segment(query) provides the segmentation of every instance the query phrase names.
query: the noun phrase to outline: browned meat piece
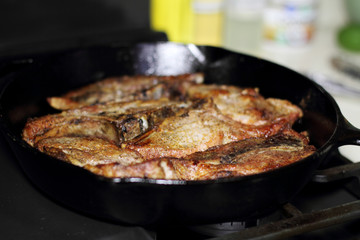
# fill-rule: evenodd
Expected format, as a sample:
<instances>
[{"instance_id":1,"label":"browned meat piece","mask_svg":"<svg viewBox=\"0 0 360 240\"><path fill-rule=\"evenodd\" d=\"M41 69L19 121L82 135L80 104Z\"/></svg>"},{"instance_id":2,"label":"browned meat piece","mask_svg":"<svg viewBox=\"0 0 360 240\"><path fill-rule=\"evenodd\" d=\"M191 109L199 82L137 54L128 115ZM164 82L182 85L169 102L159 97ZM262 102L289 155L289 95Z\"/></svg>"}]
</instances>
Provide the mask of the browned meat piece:
<instances>
[{"instance_id":1,"label":"browned meat piece","mask_svg":"<svg viewBox=\"0 0 360 240\"><path fill-rule=\"evenodd\" d=\"M33 146L35 146L37 142L43 139L54 137L65 137L63 136L72 137L86 137L84 136L92 137L96 137L107 141L116 144L120 144L120 139L119 135L118 130L114 124L104 119L93 117L64 116L61 113L56 115L49 115L29 121L26 125L23 131L23 139L28 143Z\"/></svg>"},{"instance_id":2,"label":"browned meat piece","mask_svg":"<svg viewBox=\"0 0 360 240\"><path fill-rule=\"evenodd\" d=\"M173 165L173 161L182 161L178 159L168 158L161 158L163 159L158 159L146 161L142 163L133 165L127 166L117 163L104 164L92 165L85 165L84 168L98 175L113 178L124 178L128 177L158 179L178 179L177 173Z\"/></svg>"},{"instance_id":3,"label":"browned meat piece","mask_svg":"<svg viewBox=\"0 0 360 240\"><path fill-rule=\"evenodd\" d=\"M117 163L125 166L143 162L144 160L139 154L133 151L119 148L118 146L100 138L84 137L50 137L39 140L34 146L41 151L59 159L66 161L78 166L103 164L112 163Z\"/></svg>"},{"instance_id":4,"label":"browned meat piece","mask_svg":"<svg viewBox=\"0 0 360 240\"><path fill-rule=\"evenodd\" d=\"M181 109L187 107L187 103L169 101L165 99L145 101L137 101L122 103L118 103L114 102L110 103L94 105L72 110L65 111L61 113L49 115L29 120L23 130L23 139L33 146L38 141L44 138L50 137L73 136L89 136L105 139L116 144L119 144L124 141L132 139L138 135L147 131L168 117L173 115Z\"/></svg>"},{"instance_id":5,"label":"browned meat piece","mask_svg":"<svg viewBox=\"0 0 360 240\"><path fill-rule=\"evenodd\" d=\"M310 155L316 151L315 147L309 144L308 139L302 135L290 129L270 137L251 138L236 142L234 142L224 145L211 148L204 152L197 152L186 157L180 164L174 162L174 167L177 171L179 178L184 179L196 180L203 179L214 179L222 177L227 177L243 175L249 175L264 172L291 164Z\"/></svg>"},{"instance_id":6,"label":"browned meat piece","mask_svg":"<svg viewBox=\"0 0 360 240\"><path fill-rule=\"evenodd\" d=\"M126 166L118 163L91 165L86 165L85 168L97 174L109 177L135 177L165 179L198 180L204 180L247 175L259 173L282 167L304 158L315 152L314 146L308 144L308 140L303 136L291 130L287 130L278 134L268 137L251 138L222 145L216 146L205 151L197 152L180 159L172 158L166 158L154 159L143 163Z\"/></svg>"},{"instance_id":7,"label":"browned meat piece","mask_svg":"<svg viewBox=\"0 0 360 240\"><path fill-rule=\"evenodd\" d=\"M289 124L284 120L272 122L266 125L258 126L251 126L240 123L229 118L220 113L217 108L213 103L211 99L203 99L194 103L193 106L187 109L174 116L167 118L159 125L144 134L122 144L123 148L126 148L138 151L143 157L147 159L165 157L183 157L194 152L205 150L213 146L225 144L230 142L253 137L271 136L284 129L289 127Z\"/></svg>"},{"instance_id":8,"label":"browned meat piece","mask_svg":"<svg viewBox=\"0 0 360 240\"><path fill-rule=\"evenodd\" d=\"M113 101L100 104L96 104L74 109L63 111L64 114L71 115L86 116L90 116L94 115L112 118L117 117L123 114L137 114L140 112L144 112L151 111L162 108L167 107L171 108L175 105L179 105L181 108L180 104L187 106L185 103L181 103L176 101L171 101L167 98L162 98L154 100L137 100L125 102L115 102Z\"/></svg>"},{"instance_id":9,"label":"browned meat piece","mask_svg":"<svg viewBox=\"0 0 360 240\"><path fill-rule=\"evenodd\" d=\"M103 80L83 87L69 92L62 96L58 97L52 97L48 98L49 104L54 108L62 110L78 108L84 106L112 101L122 101L143 100L158 99L163 97L172 98L183 98L185 94L185 90L192 84L197 83L201 83L203 80L203 75L199 73L174 76L127 76L107 78Z\"/></svg>"},{"instance_id":10,"label":"browned meat piece","mask_svg":"<svg viewBox=\"0 0 360 240\"><path fill-rule=\"evenodd\" d=\"M52 97L47 100L56 109L66 109L60 113L29 119L23 130L23 139L32 146L45 153L78 166L84 167L94 173L108 177L138 177L168 179L198 180L254 174L287 165L309 155L315 151L314 146L309 146L307 138L291 129L294 122L302 116L302 110L286 100L271 98L265 99L256 88L241 88L233 86L201 85L203 74L184 74L186 75L164 77L154 76L127 76L106 79L70 92L60 97Z\"/></svg>"},{"instance_id":11,"label":"browned meat piece","mask_svg":"<svg viewBox=\"0 0 360 240\"><path fill-rule=\"evenodd\" d=\"M261 125L268 124L273 121L277 121L283 119L291 124L301 117L302 117L302 111L300 108L286 100L271 98L266 99L260 95L258 89L254 88L240 88L235 86L221 85L209 85L199 84L190 86L188 90L188 95L193 98L213 98L214 102L222 113L231 118L244 124L257 125Z\"/></svg>"}]
</instances>

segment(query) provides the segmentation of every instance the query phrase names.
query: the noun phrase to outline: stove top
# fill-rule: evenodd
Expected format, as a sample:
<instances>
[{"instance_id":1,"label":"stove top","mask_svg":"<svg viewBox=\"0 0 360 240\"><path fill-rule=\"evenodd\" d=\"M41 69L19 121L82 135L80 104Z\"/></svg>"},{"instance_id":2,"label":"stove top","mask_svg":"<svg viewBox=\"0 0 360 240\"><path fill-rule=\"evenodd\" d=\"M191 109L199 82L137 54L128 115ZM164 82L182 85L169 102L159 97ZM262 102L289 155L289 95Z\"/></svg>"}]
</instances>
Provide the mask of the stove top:
<instances>
[{"instance_id":1,"label":"stove top","mask_svg":"<svg viewBox=\"0 0 360 240\"><path fill-rule=\"evenodd\" d=\"M271 215L258 219L253 219L243 222L235 222L207 225L203 226L181 227L176 227L158 232L158 239L220 239L224 240L243 239L331 239L360 239L360 193L360 163L353 163L339 154L339 152L335 152L328 158L331 158L331 164L324 169L317 171L312 180L291 202L286 204L280 209Z\"/></svg>"},{"instance_id":2,"label":"stove top","mask_svg":"<svg viewBox=\"0 0 360 240\"><path fill-rule=\"evenodd\" d=\"M0 159L1 163L0 172L0 239L55 239L124 239L131 240L154 239L158 240L169 239L175 240L180 239L272 239L360 239L360 177L360 163L353 163L336 152L332 153L330 164L326 169L318 171L311 182L290 202L274 213L259 219L250 219L244 222L235 222L196 226L172 226L162 229L155 230L134 226L123 226L115 223L102 221L79 213L75 210L61 205L42 192L27 179L6 141L0 135ZM26 58L20 61L15 60L10 64L0 64L0 75L15 71L31 63L32 58ZM149 37L164 40L164 35L151 33Z\"/></svg>"},{"instance_id":3,"label":"stove top","mask_svg":"<svg viewBox=\"0 0 360 240\"><path fill-rule=\"evenodd\" d=\"M271 215L260 219L251 219L245 222L222 223L202 226L170 226L165 229L151 230L133 226L124 226L110 222L101 221L84 215L57 203L38 190L27 178L23 173L6 141L1 137L0 142L1 167L0 172L0 223L1 239L117 239L139 240L152 239L160 240L165 239L222 239L226 240L235 239L308 239L360 239L360 188L359 179L360 167L359 163L352 164L336 152L332 154L329 169L319 170L312 180L293 200Z\"/></svg>"}]
</instances>

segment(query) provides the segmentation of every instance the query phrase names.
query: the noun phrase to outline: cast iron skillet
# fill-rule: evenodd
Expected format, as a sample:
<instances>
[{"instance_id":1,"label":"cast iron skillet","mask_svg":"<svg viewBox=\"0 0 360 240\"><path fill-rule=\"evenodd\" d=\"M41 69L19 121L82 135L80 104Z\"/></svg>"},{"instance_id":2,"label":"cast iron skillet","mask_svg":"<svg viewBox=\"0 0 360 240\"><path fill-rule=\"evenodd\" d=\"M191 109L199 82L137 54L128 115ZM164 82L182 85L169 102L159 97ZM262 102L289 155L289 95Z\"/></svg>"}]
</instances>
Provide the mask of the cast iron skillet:
<instances>
[{"instance_id":1,"label":"cast iron skillet","mask_svg":"<svg viewBox=\"0 0 360 240\"><path fill-rule=\"evenodd\" d=\"M0 97L1 129L8 140L25 173L37 187L51 198L72 209L99 218L125 224L147 226L157 226L165 224L204 224L235 221L257 217L270 212L291 199L309 181L313 174L325 161L327 154L339 146L347 144L360 144L360 131L349 124L344 118L334 100L324 89L305 77L289 69L261 59L228 51L220 48L179 44L168 42L138 44L131 47L97 47L60 53L44 62L38 61L19 73L9 75L2 80L3 87ZM46 97L60 94L70 89L110 76L128 74L144 74L170 75L203 71L207 83L231 84L246 87L259 87L263 96L287 99L300 106L305 113L303 118L295 124L295 129L299 131L308 130L311 141L318 149L314 154L291 165L256 175L206 181L189 181L157 180L133 178L119 179L108 179L93 174L83 169L50 157L31 148L21 138L21 131L27 118L54 112L45 101Z\"/></svg>"}]
</instances>

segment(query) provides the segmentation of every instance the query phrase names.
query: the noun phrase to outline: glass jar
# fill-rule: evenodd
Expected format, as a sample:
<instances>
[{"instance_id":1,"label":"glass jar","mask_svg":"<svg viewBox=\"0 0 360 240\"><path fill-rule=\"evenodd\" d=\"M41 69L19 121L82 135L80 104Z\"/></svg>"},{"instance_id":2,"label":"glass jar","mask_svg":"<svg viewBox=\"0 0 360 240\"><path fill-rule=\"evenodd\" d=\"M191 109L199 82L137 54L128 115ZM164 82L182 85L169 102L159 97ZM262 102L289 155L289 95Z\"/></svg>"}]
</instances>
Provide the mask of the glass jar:
<instances>
[{"instance_id":1,"label":"glass jar","mask_svg":"<svg viewBox=\"0 0 360 240\"><path fill-rule=\"evenodd\" d=\"M224 11L225 15L224 22L223 38L224 47L229 48L229 49L246 53L255 54L259 48L261 43L262 35L263 17L263 13L265 6L265 0L225 0L224 5Z\"/></svg>"},{"instance_id":2,"label":"glass jar","mask_svg":"<svg viewBox=\"0 0 360 240\"><path fill-rule=\"evenodd\" d=\"M264 39L266 44L270 44L281 45L291 47L302 47L307 45L313 38L315 30L315 22L317 14L317 0L270 0L264 15Z\"/></svg>"}]
</instances>

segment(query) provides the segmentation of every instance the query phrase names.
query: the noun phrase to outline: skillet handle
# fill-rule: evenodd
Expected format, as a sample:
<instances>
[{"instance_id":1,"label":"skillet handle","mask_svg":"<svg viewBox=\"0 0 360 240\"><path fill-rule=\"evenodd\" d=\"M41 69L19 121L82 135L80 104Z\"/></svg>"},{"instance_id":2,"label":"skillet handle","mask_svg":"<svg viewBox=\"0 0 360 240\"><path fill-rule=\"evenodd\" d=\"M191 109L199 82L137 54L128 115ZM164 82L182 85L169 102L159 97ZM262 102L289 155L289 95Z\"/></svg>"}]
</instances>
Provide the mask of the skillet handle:
<instances>
[{"instance_id":1,"label":"skillet handle","mask_svg":"<svg viewBox=\"0 0 360 240\"><path fill-rule=\"evenodd\" d=\"M335 139L334 146L337 147L345 145L356 145L360 146L360 129L359 129L355 127L349 122L345 119L345 117L341 115L340 119L339 120L339 124L336 133Z\"/></svg>"},{"instance_id":2,"label":"skillet handle","mask_svg":"<svg viewBox=\"0 0 360 240\"><path fill-rule=\"evenodd\" d=\"M348 162L348 163L323 170L317 170L314 175L312 179L313 182L321 183L325 183L345 179L349 179L349 181L344 185L346 189L355 195L356 197L360 198L360 162L353 163L345 158ZM340 153L338 149L339 146L348 145L356 145L360 146L360 130L352 125L344 116L340 114L340 118L338 123L338 127L335 133L333 145L330 147L334 149L330 151L338 157L343 158Z\"/></svg>"}]
</instances>

